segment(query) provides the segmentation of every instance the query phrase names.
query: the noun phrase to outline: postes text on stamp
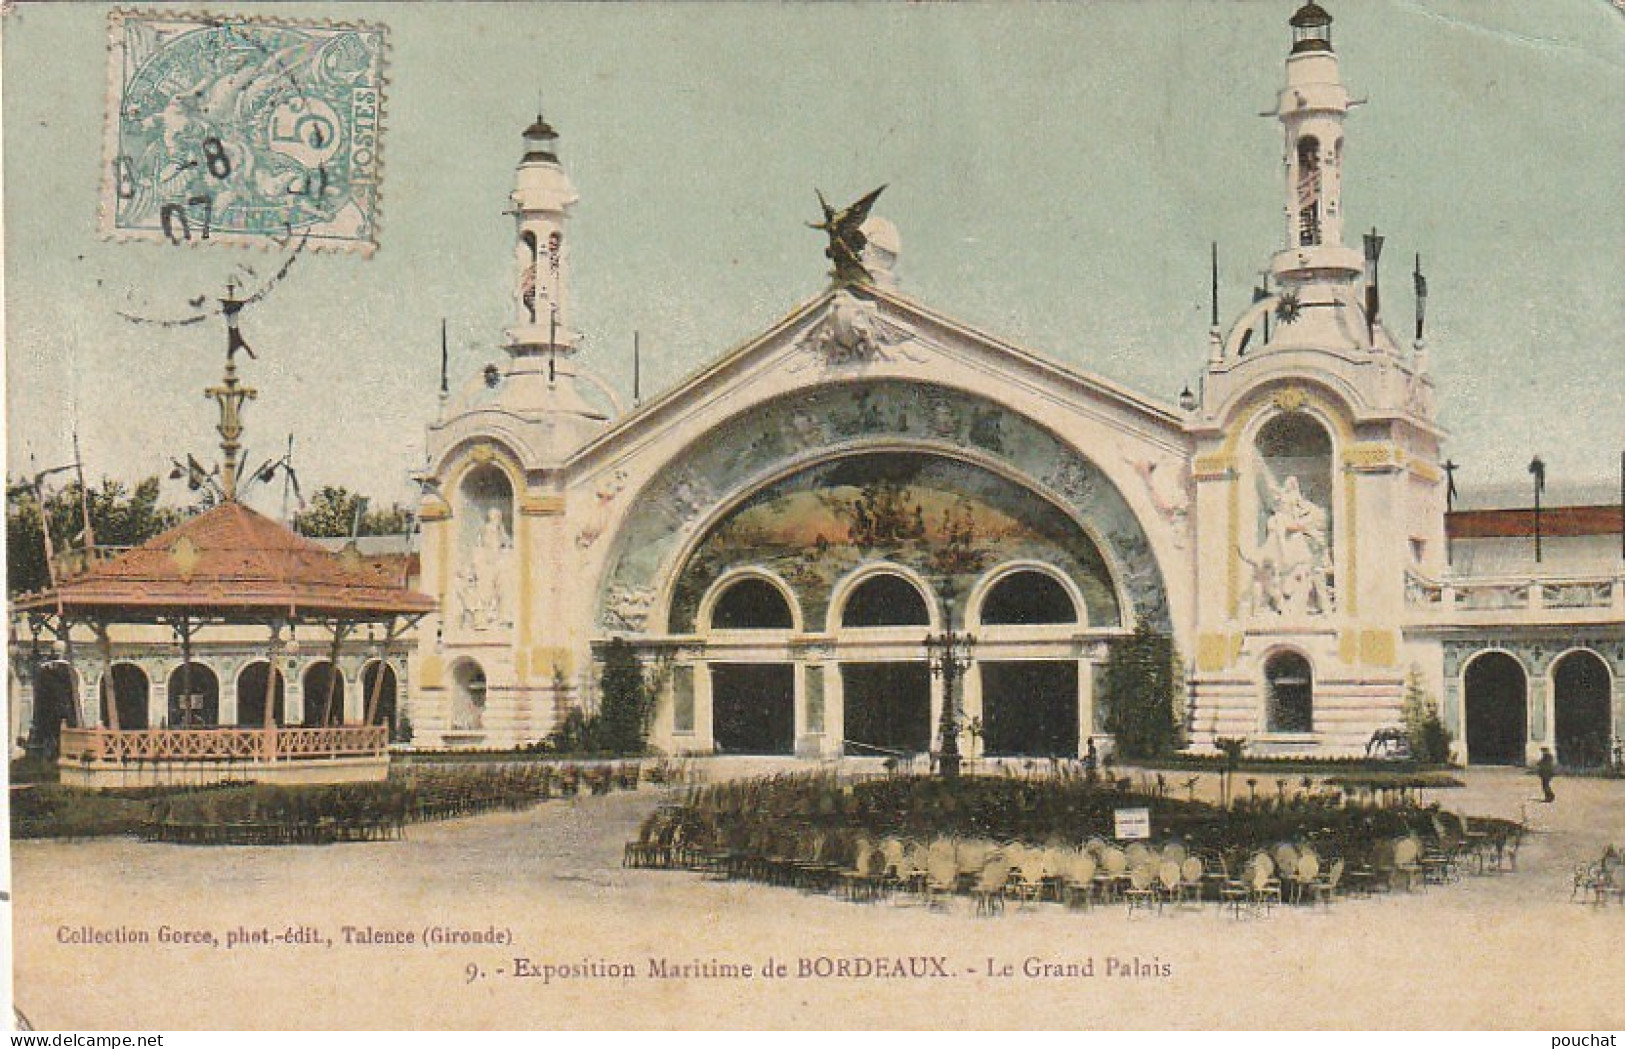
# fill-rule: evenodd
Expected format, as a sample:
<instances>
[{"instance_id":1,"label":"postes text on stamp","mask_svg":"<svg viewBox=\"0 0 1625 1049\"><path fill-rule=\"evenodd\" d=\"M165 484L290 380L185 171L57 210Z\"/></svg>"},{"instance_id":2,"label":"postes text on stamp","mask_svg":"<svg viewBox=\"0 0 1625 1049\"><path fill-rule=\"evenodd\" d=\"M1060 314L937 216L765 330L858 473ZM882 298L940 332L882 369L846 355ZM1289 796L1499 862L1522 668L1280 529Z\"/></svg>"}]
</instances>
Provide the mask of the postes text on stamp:
<instances>
[{"instance_id":1,"label":"postes text on stamp","mask_svg":"<svg viewBox=\"0 0 1625 1049\"><path fill-rule=\"evenodd\" d=\"M372 253L378 241L386 31L383 26L115 9L110 18L105 170L100 205L102 233L111 238L177 244L286 244L290 237L303 237L311 248Z\"/></svg>"}]
</instances>

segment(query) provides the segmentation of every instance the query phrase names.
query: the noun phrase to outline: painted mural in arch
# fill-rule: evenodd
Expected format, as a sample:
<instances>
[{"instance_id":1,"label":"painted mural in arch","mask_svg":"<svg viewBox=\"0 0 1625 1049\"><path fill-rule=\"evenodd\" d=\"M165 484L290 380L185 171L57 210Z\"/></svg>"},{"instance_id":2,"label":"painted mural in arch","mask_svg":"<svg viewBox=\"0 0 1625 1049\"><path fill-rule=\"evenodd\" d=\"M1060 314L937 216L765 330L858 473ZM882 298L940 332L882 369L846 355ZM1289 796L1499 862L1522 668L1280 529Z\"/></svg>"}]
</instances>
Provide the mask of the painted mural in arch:
<instances>
[{"instance_id":1,"label":"painted mural in arch","mask_svg":"<svg viewBox=\"0 0 1625 1049\"><path fill-rule=\"evenodd\" d=\"M685 565L674 592L670 622L673 632L692 632L700 599L718 578L735 567L758 566L776 573L794 589L810 630L824 623L834 585L860 566L878 561L904 565L928 579L940 598L945 588L956 594L962 615L965 597L985 571L1012 560L1049 562L1079 585L1091 625L1119 626L1123 620L1109 570L1096 546L1076 524L1050 502L987 469L955 459L918 452L874 452L819 463L758 491L711 528Z\"/></svg>"},{"instance_id":2,"label":"painted mural in arch","mask_svg":"<svg viewBox=\"0 0 1625 1049\"><path fill-rule=\"evenodd\" d=\"M1033 487L1087 525L1104 547L1098 552L1121 573L1119 585L1130 597L1134 617L1165 631L1171 628L1166 589L1145 530L1116 486L1091 460L1030 419L981 397L959 390L930 384L883 380L820 386L763 403L715 427L676 458L640 493L619 533L600 592L599 625L610 632L642 632L648 626L665 581L677 571L676 563L721 502L774 483L797 466L861 451L939 451L961 459L985 458L1030 481Z\"/></svg>"}]
</instances>

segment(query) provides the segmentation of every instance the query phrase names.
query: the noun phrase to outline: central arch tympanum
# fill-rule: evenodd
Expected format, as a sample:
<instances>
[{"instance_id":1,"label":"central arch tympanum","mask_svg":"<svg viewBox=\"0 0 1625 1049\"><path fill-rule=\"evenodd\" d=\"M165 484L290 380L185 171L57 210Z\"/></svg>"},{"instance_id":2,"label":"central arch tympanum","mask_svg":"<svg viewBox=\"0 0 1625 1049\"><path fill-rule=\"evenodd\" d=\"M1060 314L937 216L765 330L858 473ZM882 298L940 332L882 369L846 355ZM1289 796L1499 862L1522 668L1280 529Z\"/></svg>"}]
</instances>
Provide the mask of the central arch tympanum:
<instances>
[{"instance_id":1,"label":"central arch tympanum","mask_svg":"<svg viewBox=\"0 0 1625 1049\"><path fill-rule=\"evenodd\" d=\"M702 597L722 575L745 566L771 572L790 586L809 623L822 625L831 619L831 598L840 582L867 565L879 562L900 566L931 582L937 601L955 594L962 600L989 569L1010 561L1042 561L1075 582L1084 598L1089 624L1119 626L1123 619L1112 574L1093 539L1054 503L986 467L936 453L913 451L856 452L806 467L752 494L709 528L687 557L673 587L668 623L672 633L693 633ZM923 607L918 616L893 623L867 608L865 597L889 582L912 595L916 592L898 576L881 574L849 594L834 628L859 629L911 624L919 627L910 634L922 636L930 621Z\"/></svg>"},{"instance_id":2,"label":"central arch tympanum","mask_svg":"<svg viewBox=\"0 0 1625 1049\"><path fill-rule=\"evenodd\" d=\"M953 520L954 504L941 493L960 481L971 483L970 499L1035 529L1028 538L1070 558L1085 579L1106 572L1090 599L1090 624L1130 625L1139 620L1167 632L1170 619L1165 583L1146 532L1121 493L1094 462L1047 428L984 397L949 387L894 380L830 383L756 405L718 425L676 455L636 497L620 528L598 591L598 623L606 634L658 635L690 631L706 579L715 579L714 550L751 541L752 510L785 498L792 509L818 505L819 487L846 488L850 501L869 484L885 499L885 485L924 478L917 519L911 502L903 519L884 508L879 524L843 520L844 536L826 535L824 539L851 538L859 561L893 540L906 564L935 556L923 549L944 540L942 511ZM823 567L855 554L812 550ZM808 624L817 624L828 607L803 604ZM908 547L923 526L928 541L916 552ZM826 584L814 582L815 600L828 600ZM1125 606L1110 614L1108 594Z\"/></svg>"}]
</instances>

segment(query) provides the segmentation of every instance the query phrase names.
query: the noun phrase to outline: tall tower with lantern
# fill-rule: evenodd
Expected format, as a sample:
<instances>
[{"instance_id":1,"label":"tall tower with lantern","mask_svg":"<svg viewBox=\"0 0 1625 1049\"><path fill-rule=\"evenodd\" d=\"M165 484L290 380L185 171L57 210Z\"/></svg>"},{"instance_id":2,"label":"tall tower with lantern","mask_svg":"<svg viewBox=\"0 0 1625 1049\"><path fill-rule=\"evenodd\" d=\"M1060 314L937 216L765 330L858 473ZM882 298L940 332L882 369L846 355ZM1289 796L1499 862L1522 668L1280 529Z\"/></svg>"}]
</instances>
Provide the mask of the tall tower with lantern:
<instances>
[{"instance_id":1,"label":"tall tower with lantern","mask_svg":"<svg viewBox=\"0 0 1625 1049\"><path fill-rule=\"evenodd\" d=\"M1196 649L1189 674L1188 727L1195 746L1211 746L1220 738L1246 738L1250 754L1360 754L1375 731L1399 724L1407 672L1438 661L1404 636L1406 578L1444 566L1444 488L1433 388L1420 335L1407 347L1382 322L1377 271L1383 240L1373 229L1360 250L1347 245L1344 199L1344 124L1353 106L1333 47L1331 14L1311 1L1290 18L1291 45L1275 113L1284 135L1284 244L1271 256L1270 282L1228 330L1215 326L1200 395L1191 410L1198 529Z\"/></svg>"},{"instance_id":2,"label":"tall tower with lantern","mask_svg":"<svg viewBox=\"0 0 1625 1049\"><path fill-rule=\"evenodd\" d=\"M500 747L544 737L568 707L579 703L588 670L579 658L580 640L561 635L563 619L557 612L572 585L565 524L567 507L560 472L569 457L605 430L619 406L612 390L578 364L581 337L570 315L568 217L578 195L559 160L557 131L539 114L525 130L509 211L515 221L512 303L501 346L507 361L489 363L446 406L428 432L423 522L422 579L439 604L438 621L422 634L415 673L421 702L413 723L428 745Z\"/></svg>"}]
</instances>

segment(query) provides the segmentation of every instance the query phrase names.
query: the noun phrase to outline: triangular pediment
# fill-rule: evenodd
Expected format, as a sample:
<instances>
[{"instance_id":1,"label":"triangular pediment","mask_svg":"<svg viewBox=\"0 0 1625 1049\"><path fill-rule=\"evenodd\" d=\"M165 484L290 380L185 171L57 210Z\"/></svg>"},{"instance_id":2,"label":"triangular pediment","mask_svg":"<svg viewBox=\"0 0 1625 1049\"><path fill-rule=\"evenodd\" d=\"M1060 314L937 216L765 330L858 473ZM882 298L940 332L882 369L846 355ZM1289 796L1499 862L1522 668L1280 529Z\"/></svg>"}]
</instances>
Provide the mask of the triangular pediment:
<instances>
[{"instance_id":1,"label":"triangular pediment","mask_svg":"<svg viewBox=\"0 0 1625 1049\"><path fill-rule=\"evenodd\" d=\"M832 383L887 379L958 383L973 391L991 392L1001 383L1015 384L1108 419L1121 428L1160 435L1164 440L1178 440L1183 427L1177 410L1110 381L1058 362L1042 353L990 335L891 289L859 285L831 288L792 309L765 330L736 345L666 393L643 404L573 456L571 463L587 467L619 452L678 419L691 419L697 413L728 417L757 402Z\"/></svg>"}]
</instances>

